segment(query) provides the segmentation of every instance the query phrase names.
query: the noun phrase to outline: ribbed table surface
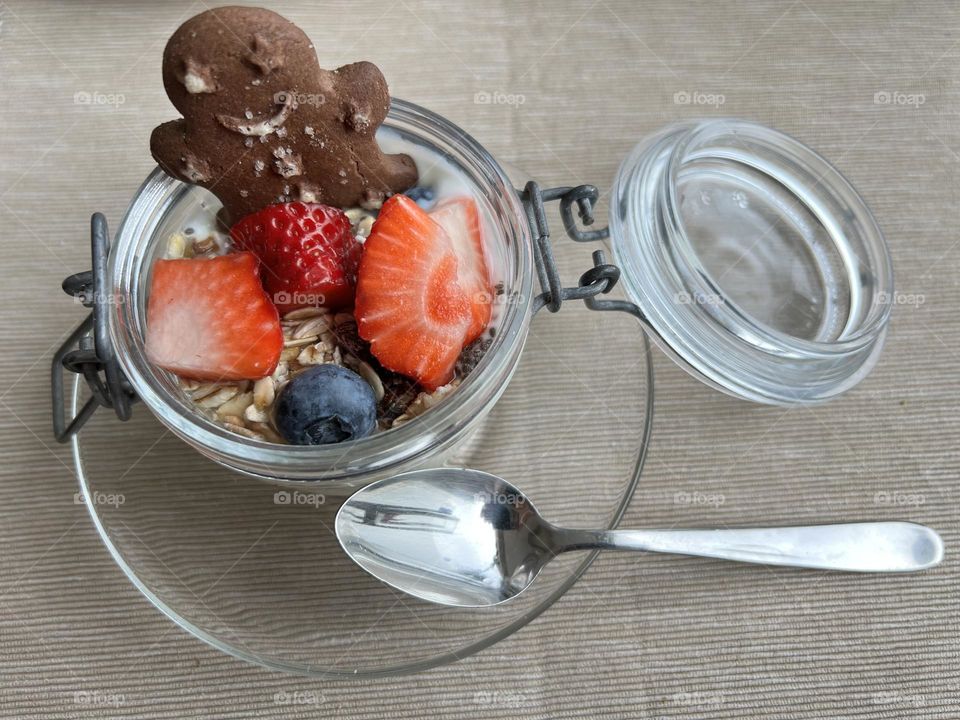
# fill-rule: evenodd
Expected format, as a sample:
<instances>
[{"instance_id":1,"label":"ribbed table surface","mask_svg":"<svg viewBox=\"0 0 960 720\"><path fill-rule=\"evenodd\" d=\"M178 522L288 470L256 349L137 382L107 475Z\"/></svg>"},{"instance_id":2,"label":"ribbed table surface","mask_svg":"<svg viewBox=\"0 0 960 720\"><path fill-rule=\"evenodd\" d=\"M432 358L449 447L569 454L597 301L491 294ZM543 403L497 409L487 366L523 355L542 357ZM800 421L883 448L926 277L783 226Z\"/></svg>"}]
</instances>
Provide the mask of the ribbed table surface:
<instances>
[{"instance_id":1,"label":"ribbed table surface","mask_svg":"<svg viewBox=\"0 0 960 720\"><path fill-rule=\"evenodd\" d=\"M947 541L945 564L919 575L863 576L757 568L696 559L607 554L552 609L514 636L461 662L412 676L364 681L321 681L270 673L219 653L175 627L136 591L105 551L83 506L75 504L76 481L70 453L51 439L48 366L53 351L82 314L58 289L63 276L89 266L88 224L91 211L103 211L115 226L137 186L153 167L147 146L152 127L176 116L161 88L160 60L165 40L181 21L207 7L204 2L57 2L2 0L0 6L0 226L2 233L0 431L0 714L6 717L331 717L954 718L960 715L957 478L960 462L957 367L960 362L960 237L958 233L960 8L941 2L771 2L693 3L586 0L582 2L272 2L312 37L324 68L366 58L381 66L394 95L429 107L466 129L496 156L550 185L592 183L607 191L620 161L637 141L670 121L695 116L737 116L765 123L794 135L832 160L866 198L890 242L899 293L884 354L868 379L840 400L815 408L786 410L743 403L706 388L656 352L656 427L647 465L623 526L724 526L908 519L932 525ZM583 373L611 372L632 362L612 348L584 347ZM539 432L550 433L565 408L547 391L527 409ZM77 93L123 96L122 104L96 106L76 102ZM576 454L609 452L586 436Z\"/></svg>"}]
</instances>

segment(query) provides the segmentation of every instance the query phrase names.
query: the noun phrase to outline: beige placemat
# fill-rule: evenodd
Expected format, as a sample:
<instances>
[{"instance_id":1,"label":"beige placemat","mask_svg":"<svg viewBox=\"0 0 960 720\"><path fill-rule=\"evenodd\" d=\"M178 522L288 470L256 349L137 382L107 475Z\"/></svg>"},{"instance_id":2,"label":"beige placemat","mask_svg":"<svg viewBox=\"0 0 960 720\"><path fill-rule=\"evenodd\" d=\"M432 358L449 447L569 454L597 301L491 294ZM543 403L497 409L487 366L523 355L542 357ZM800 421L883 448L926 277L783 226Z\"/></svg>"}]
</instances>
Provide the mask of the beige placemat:
<instances>
[{"instance_id":1,"label":"beige placemat","mask_svg":"<svg viewBox=\"0 0 960 720\"><path fill-rule=\"evenodd\" d=\"M751 406L709 391L658 356L656 431L647 469L626 525L721 525L908 518L936 526L948 544L947 562L934 572L904 577L833 576L730 566L688 558L604 556L577 587L534 624L481 655L416 676L359 683L314 681L271 674L221 655L173 627L128 583L103 549L83 508L72 503L75 483L69 454L50 439L47 368L52 351L80 314L57 289L64 275L86 267L88 214L100 209L115 223L152 163L145 148L151 127L174 115L160 88L159 59L166 38L182 19L205 8L205 2L49 2L2 0L0 8L0 223L3 235L0 510L0 713L7 717L537 717L725 718L956 717L960 714L956 478L959 465L956 368L958 361L957 209L960 9L942 2L637 3L606 0L566 3L289 2L272 4L310 33L327 68L364 57L381 65L395 94L430 107L471 131L489 150L550 184L593 182L606 189L622 156L639 138L675 118L720 114L751 118L794 134L833 160L867 198L889 238L904 302L896 308L885 355L871 377L848 396L825 407L787 411ZM677 504L677 492L722 496L722 503ZM305 693L317 703L277 704L279 691ZM503 102L475 103L475 93L503 98ZM87 105L78 92L107 99Z\"/></svg>"}]
</instances>

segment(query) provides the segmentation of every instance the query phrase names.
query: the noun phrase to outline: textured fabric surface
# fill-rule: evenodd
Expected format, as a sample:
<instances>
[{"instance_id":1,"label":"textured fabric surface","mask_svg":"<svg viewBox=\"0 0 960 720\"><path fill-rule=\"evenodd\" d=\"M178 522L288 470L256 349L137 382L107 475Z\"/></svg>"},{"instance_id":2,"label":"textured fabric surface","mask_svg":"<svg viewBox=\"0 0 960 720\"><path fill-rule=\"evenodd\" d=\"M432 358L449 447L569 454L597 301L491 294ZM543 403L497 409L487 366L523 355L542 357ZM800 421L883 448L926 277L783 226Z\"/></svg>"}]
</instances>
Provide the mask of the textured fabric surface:
<instances>
[{"instance_id":1,"label":"textured fabric surface","mask_svg":"<svg viewBox=\"0 0 960 720\"><path fill-rule=\"evenodd\" d=\"M221 654L177 628L142 597L111 560L83 507L74 503L76 479L70 454L50 437L48 366L51 354L81 314L58 290L63 276L88 266L87 227L91 211L102 210L115 226L135 189L152 167L146 144L152 127L175 116L161 89L159 63L164 41L181 20L205 8L205 2L54 2L0 0L0 200L4 277L0 287L0 448L0 714L6 717L411 717L850 718L957 717L960 713L960 676L956 485L960 459L957 383L960 240L957 235L959 9L942 2L634 2L615 0L555 3L273 2L314 39L324 68L364 58L380 64L395 95L429 107L464 127L495 155L551 185L590 182L607 189L620 160L638 139L676 118L723 114L757 120L793 134L832 160L867 199L890 241L900 293L881 363L861 386L826 407L784 410L739 402L703 387L656 353L656 428L644 474L624 526L722 526L908 518L938 528L948 545L945 564L924 574L880 577L787 571L660 556L606 555L547 613L511 637L464 661L411 676L363 681L320 681L268 672ZM612 378L634 362L635 345L616 343L571 352L568 381ZM610 441L564 443L550 457L589 487L593 455L602 469L632 437L613 428ZM546 391L524 395L532 418L558 417L570 397ZM529 461L506 436L498 469ZM551 424L537 423L531 441L548 451ZM567 267L571 279L589 260L584 250ZM126 453L144 438L117 432ZM525 358L537 376L536 340ZM571 323L569 348L579 340Z\"/></svg>"}]
</instances>

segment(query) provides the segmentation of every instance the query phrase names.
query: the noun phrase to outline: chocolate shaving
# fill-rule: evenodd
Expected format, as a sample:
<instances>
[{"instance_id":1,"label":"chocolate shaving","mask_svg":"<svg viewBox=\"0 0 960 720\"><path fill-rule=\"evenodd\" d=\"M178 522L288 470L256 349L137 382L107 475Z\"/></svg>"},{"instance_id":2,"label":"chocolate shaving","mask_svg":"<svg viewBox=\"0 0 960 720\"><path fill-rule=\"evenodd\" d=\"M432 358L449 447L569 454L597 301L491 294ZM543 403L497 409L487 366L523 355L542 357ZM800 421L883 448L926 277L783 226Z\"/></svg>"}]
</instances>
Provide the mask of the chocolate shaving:
<instances>
[{"instance_id":1,"label":"chocolate shaving","mask_svg":"<svg viewBox=\"0 0 960 720\"><path fill-rule=\"evenodd\" d=\"M490 347L492 343L492 339L488 337L480 337L462 350L456 364L456 373L458 377L465 377L477 366L484 355Z\"/></svg>"},{"instance_id":2,"label":"chocolate shaving","mask_svg":"<svg viewBox=\"0 0 960 720\"><path fill-rule=\"evenodd\" d=\"M379 377L384 388L384 397L380 402L378 408L378 419L391 421L400 416L421 391L419 385L413 380L397 373L385 369L372 354L368 343L359 337L356 321L351 319L342 322L338 322L333 332L341 351L346 352L371 366Z\"/></svg>"}]
</instances>

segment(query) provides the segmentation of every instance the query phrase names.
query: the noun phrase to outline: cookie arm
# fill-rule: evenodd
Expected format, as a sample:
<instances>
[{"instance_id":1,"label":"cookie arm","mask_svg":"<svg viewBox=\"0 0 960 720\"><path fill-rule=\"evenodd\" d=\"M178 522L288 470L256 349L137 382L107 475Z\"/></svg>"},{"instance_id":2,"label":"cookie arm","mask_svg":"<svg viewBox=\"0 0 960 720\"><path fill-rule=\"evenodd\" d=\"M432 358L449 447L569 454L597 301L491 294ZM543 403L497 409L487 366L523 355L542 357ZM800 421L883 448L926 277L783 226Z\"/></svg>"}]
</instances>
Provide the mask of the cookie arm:
<instances>
[{"instance_id":1,"label":"cookie arm","mask_svg":"<svg viewBox=\"0 0 960 720\"><path fill-rule=\"evenodd\" d=\"M398 193L413 187L418 181L418 170L415 163L411 157L405 154L394 154L390 155L384 154L383 159L384 168L386 176L387 185L391 192Z\"/></svg>"},{"instance_id":2,"label":"cookie arm","mask_svg":"<svg viewBox=\"0 0 960 720\"><path fill-rule=\"evenodd\" d=\"M155 128L151 135L150 144L151 154L163 170L170 176L185 182L201 185L207 185L213 181L212 172L207 161L197 158L188 146L185 120L180 119L164 123Z\"/></svg>"}]
</instances>

